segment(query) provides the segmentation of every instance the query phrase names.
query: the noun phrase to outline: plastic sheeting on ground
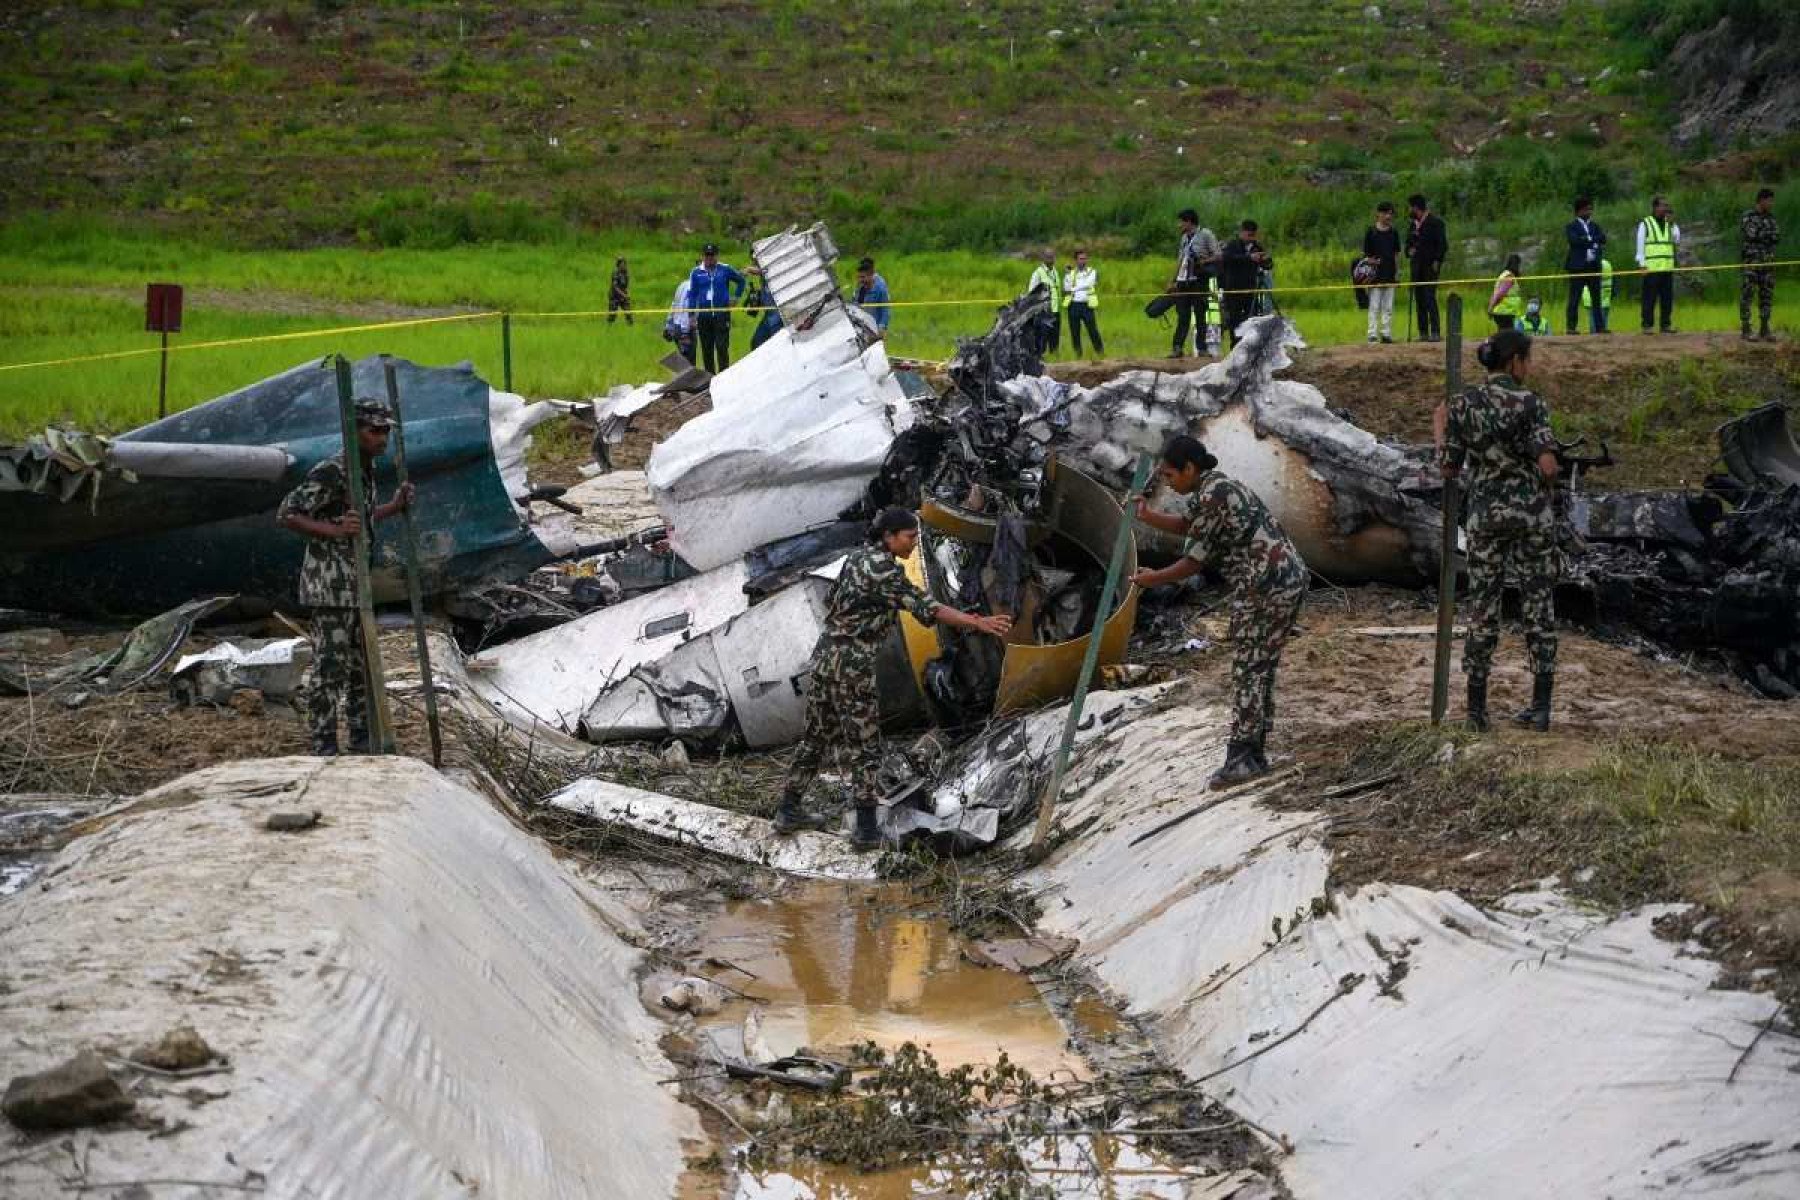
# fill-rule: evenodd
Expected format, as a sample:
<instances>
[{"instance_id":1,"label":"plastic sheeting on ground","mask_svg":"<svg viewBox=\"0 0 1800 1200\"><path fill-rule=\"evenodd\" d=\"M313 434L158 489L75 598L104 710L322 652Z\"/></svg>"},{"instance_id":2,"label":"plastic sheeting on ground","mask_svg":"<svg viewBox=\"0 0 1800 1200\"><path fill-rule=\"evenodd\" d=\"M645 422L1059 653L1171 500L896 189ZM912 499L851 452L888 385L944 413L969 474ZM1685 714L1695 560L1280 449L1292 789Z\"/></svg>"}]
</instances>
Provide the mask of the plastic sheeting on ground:
<instances>
[{"instance_id":1,"label":"plastic sheeting on ground","mask_svg":"<svg viewBox=\"0 0 1800 1200\"><path fill-rule=\"evenodd\" d=\"M1052 892L1041 927L1080 939L1079 957L1147 1020L1160 1050L1226 1104L1294 1143L1282 1174L1296 1196L1337 1199L1706 1196L1765 1197L1800 1194L1800 1148L1792 1133L1800 1102L1800 1042L1768 1036L1746 1052L1776 1005L1770 996L1714 989L1718 966L1654 936L1655 907L1612 919L1578 910L1554 894L1515 897L1499 910L1482 911L1450 893L1376 884L1336 896L1320 916L1330 858L1318 838L1322 814L1262 808L1255 787L1211 796L1197 785L1222 760L1227 715L1213 706L1166 706L1117 728L1082 751L1069 777L1060 823L1085 830L1027 880ZM1202 812L1133 846L1132 839L1203 805Z\"/></svg>"},{"instance_id":2,"label":"plastic sheeting on ground","mask_svg":"<svg viewBox=\"0 0 1800 1200\"><path fill-rule=\"evenodd\" d=\"M409 758L255 760L204 770L154 791L67 847L32 888L1 903L0 1077L44 1069L87 1045L130 1048L187 1022L229 1063L229 1070L192 1079L142 1078L137 1109L164 1122L101 1129L82 1150L84 1191L135 1180L197 1180L274 1197L671 1196L683 1165L681 1139L700 1134L692 1113L655 1080L674 1073L654 1045L661 1029L639 1005L633 976L639 955L619 936L634 919L608 891L584 882L481 798ZM0 1194L21 1197L68 1195L66 1154L34 1154L10 1131L0 1133ZM324 823L300 834L264 830L271 811L319 809Z\"/></svg>"}]
</instances>

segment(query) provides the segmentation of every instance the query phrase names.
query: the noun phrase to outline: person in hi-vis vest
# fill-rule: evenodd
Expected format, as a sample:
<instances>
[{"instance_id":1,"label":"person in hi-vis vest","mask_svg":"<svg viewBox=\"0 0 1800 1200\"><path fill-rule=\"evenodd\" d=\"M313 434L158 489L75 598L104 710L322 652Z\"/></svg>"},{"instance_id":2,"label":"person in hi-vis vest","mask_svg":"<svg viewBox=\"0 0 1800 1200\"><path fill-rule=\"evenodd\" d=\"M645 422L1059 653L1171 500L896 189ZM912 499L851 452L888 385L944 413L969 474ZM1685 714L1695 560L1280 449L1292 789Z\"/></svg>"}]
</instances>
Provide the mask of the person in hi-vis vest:
<instances>
[{"instance_id":1,"label":"person in hi-vis vest","mask_svg":"<svg viewBox=\"0 0 1800 1200\"><path fill-rule=\"evenodd\" d=\"M1680 240L1680 229L1674 222L1672 209L1661 195L1653 198L1651 214L1638 223L1636 243L1636 262L1646 273L1642 277L1641 310L1641 331L1647 334L1653 331L1653 319L1660 304L1660 330L1664 333L1672 333L1673 284L1677 250Z\"/></svg>"}]
</instances>

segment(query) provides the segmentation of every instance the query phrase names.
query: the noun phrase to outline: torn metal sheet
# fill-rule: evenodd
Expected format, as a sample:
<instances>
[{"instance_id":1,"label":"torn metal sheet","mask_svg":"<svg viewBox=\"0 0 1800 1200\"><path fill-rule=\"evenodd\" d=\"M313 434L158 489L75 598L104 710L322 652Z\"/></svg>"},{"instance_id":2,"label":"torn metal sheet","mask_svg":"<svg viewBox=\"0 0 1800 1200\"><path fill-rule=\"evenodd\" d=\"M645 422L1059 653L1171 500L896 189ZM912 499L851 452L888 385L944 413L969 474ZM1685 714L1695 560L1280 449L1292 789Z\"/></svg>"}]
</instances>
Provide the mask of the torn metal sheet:
<instances>
[{"instance_id":1,"label":"torn metal sheet","mask_svg":"<svg viewBox=\"0 0 1800 1200\"><path fill-rule=\"evenodd\" d=\"M233 603L233 595L190 601L137 626L115 649L47 666L33 664L22 657L0 658L0 693L42 696L65 692L79 686L85 690L115 693L137 687L156 674L178 651L198 622Z\"/></svg>"},{"instance_id":2,"label":"torn metal sheet","mask_svg":"<svg viewBox=\"0 0 1800 1200\"><path fill-rule=\"evenodd\" d=\"M248 688L274 699L287 699L297 694L313 653L309 641L296 637L222 643L203 652L183 656L176 664L170 679L171 694L181 703L229 704L234 692Z\"/></svg>"},{"instance_id":3,"label":"torn metal sheet","mask_svg":"<svg viewBox=\"0 0 1800 1200\"><path fill-rule=\"evenodd\" d=\"M744 593L747 571L741 560L485 651L489 668L474 675L471 683L494 708L521 729L541 725L567 733L575 733L589 707L605 690L643 664L655 661L745 611L749 602Z\"/></svg>"},{"instance_id":4,"label":"torn metal sheet","mask_svg":"<svg viewBox=\"0 0 1800 1200\"><path fill-rule=\"evenodd\" d=\"M1103 486L1058 459L1047 466L1042 518L1027 524L1027 540L1036 543L1054 536L1064 538L1088 557L1095 567L1108 561L1120 522L1130 519L1116 498ZM1006 642L995 690L994 711L1004 712L1035 707L1067 696L1072 692L1088 645L1087 627L1080 628L1075 636L1052 642L1036 642L1028 614L1021 610L1014 634ZM991 542L998 524L995 518L935 500L922 508L921 519L933 527L966 542ZM1106 620L1097 664L1104 666L1122 661L1135 621L1139 589L1128 583L1121 590L1116 607ZM928 662L937 656L941 639L908 615L901 615L909 652L922 691ZM1121 576L1128 579L1137 566L1136 545L1130 544Z\"/></svg>"},{"instance_id":5,"label":"torn metal sheet","mask_svg":"<svg viewBox=\"0 0 1800 1200\"><path fill-rule=\"evenodd\" d=\"M1785 486L1800 484L1800 449L1788 424L1788 407L1780 402L1770 402L1721 425L1717 430L1722 456L1732 476L1746 487L1755 490L1778 490Z\"/></svg>"},{"instance_id":6,"label":"torn metal sheet","mask_svg":"<svg viewBox=\"0 0 1800 1200\"><path fill-rule=\"evenodd\" d=\"M1283 317L1254 318L1242 327L1239 343L1225 359L1189 373L1129 372L1092 389L1071 387L1059 392L1031 379L1005 384L1001 390L1035 415L1021 424L1020 439L1055 454L1117 491L1127 487L1137 454L1158 452L1170 436L1187 432L1202 439L1224 472L1254 490L1288 531L1310 568L1335 581L1419 584L1434 571L1441 524L1438 510L1408 492L1435 486L1427 456L1388 445L1333 413L1316 387L1274 377L1290 364L1289 350L1303 345L1295 326ZM1140 543L1179 553L1180 540L1140 526ZM1180 498L1164 496L1157 506L1173 512ZM1022 460L1031 458L1028 444L1014 445Z\"/></svg>"},{"instance_id":7,"label":"torn metal sheet","mask_svg":"<svg viewBox=\"0 0 1800 1200\"><path fill-rule=\"evenodd\" d=\"M666 736L714 741L735 727L748 747L761 748L795 741L805 729L805 702L802 684L810 669L811 651L823 630L830 584L822 579L806 579L676 648L655 661L643 663L601 693L582 715L580 729L583 737L598 742Z\"/></svg>"},{"instance_id":8,"label":"torn metal sheet","mask_svg":"<svg viewBox=\"0 0 1800 1200\"><path fill-rule=\"evenodd\" d=\"M867 484L876 476L896 433L911 423L911 402L887 359L883 343L855 321L830 272L829 240L817 231L785 233L756 243L756 261L782 264L777 304L787 295L819 296L809 319L793 322L710 381L711 410L689 421L653 450L646 470L652 493L671 531L672 544L685 560L702 572L729 563L761 545L831 521L860 500Z\"/></svg>"},{"instance_id":9,"label":"torn metal sheet","mask_svg":"<svg viewBox=\"0 0 1800 1200\"><path fill-rule=\"evenodd\" d=\"M544 801L549 805L603 823L622 825L661 839L798 876L849 881L874 881L878 856L854 852L838 834L806 831L778 838L766 819L596 779L581 779Z\"/></svg>"},{"instance_id":10,"label":"torn metal sheet","mask_svg":"<svg viewBox=\"0 0 1800 1200\"><path fill-rule=\"evenodd\" d=\"M0 606L99 616L160 611L203 594L235 593L250 607L293 605L305 540L275 523L275 508L313 465L343 448L333 375L309 363L123 435L109 443L110 459L140 466L136 483L108 480L94 504L70 503L36 492L0 492L0 520L10 532L0 550ZM408 472L420 495L414 512L425 592L497 577L517 578L572 545L556 521L533 525L516 499L529 493L524 458L532 427L560 410L490 388L468 365L433 369L394 359L407 420ZM378 602L405 599L397 521L376 529L373 579ZM352 368L357 395L384 395L383 357L370 355ZM396 485L389 457L376 462L376 484L384 495Z\"/></svg>"},{"instance_id":11,"label":"torn metal sheet","mask_svg":"<svg viewBox=\"0 0 1800 1200\"><path fill-rule=\"evenodd\" d=\"M1612 541L1652 541L1675 545L1692 552L1705 552L1708 530L1723 516L1723 505L1711 496L1664 492L1618 492L1573 495L1570 500L1568 518L1576 533L1586 539Z\"/></svg>"}]
</instances>

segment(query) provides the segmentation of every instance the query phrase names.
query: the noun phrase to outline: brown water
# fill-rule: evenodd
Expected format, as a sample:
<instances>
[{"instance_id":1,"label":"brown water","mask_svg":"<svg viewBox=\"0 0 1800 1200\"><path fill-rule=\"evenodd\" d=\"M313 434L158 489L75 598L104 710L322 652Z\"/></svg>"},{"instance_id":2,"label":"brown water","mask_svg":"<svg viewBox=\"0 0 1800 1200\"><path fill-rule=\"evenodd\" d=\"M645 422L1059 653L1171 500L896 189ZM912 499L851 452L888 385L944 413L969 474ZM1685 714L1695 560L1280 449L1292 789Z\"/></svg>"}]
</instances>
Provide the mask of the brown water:
<instances>
[{"instance_id":1,"label":"brown water","mask_svg":"<svg viewBox=\"0 0 1800 1200\"><path fill-rule=\"evenodd\" d=\"M1067 1047L1065 1032L1024 975L973 965L962 956L960 940L941 920L911 911L903 887L814 882L769 901L748 901L732 905L706 930L700 954L729 962L755 975L715 970L708 973L735 988L769 1002L759 1007L762 1042L777 1056L805 1047L834 1052L866 1039L889 1051L909 1041L928 1049L943 1067L994 1061L1003 1047L1012 1060L1041 1077L1056 1072L1086 1074L1082 1059ZM735 1004L702 1025L740 1025L750 1006Z\"/></svg>"},{"instance_id":2,"label":"brown water","mask_svg":"<svg viewBox=\"0 0 1800 1200\"><path fill-rule=\"evenodd\" d=\"M734 903L706 928L699 953L743 970L709 968L706 973L767 1004L734 1003L701 1024L735 1039L753 1010L749 1035L776 1056L806 1047L831 1055L865 1039L891 1051L908 1040L928 1049L942 1066L993 1062L1001 1051L1037 1076L1087 1076L1090 1072L1029 980L1013 972L975 966L962 956L960 940L942 921L911 908L904 887L818 883L805 884L774 899ZM1124 1198L1179 1196L1189 1173L1118 1138L1060 1138L1024 1148L1036 1182L1052 1185L1059 1196ZM974 1195L953 1163L864 1174L850 1168L808 1164L738 1178L733 1200L917 1200ZM1075 1023L1089 1037L1117 1030L1119 1018L1097 998L1085 997L1076 1004ZM683 1195L717 1195L696 1178Z\"/></svg>"}]
</instances>

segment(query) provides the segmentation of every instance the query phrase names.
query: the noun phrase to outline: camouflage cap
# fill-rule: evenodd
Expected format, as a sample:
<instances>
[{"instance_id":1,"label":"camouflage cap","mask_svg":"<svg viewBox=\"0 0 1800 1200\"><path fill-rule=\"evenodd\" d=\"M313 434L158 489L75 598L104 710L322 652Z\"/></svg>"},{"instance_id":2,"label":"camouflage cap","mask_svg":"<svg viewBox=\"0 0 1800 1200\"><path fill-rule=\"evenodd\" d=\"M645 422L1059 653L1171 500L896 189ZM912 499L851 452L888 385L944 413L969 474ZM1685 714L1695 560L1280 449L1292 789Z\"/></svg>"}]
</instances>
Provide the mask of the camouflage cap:
<instances>
[{"instance_id":1,"label":"camouflage cap","mask_svg":"<svg viewBox=\"0 0 1800 1200\"><path fill-rule=\"evenodd\" d=\"M373 398L359 398L354 403L355 420L358 425L371 428L390 428L393 423L392 411L385 401Z\"/></svg>"}]
</instances>

